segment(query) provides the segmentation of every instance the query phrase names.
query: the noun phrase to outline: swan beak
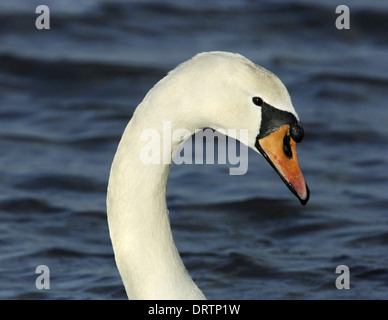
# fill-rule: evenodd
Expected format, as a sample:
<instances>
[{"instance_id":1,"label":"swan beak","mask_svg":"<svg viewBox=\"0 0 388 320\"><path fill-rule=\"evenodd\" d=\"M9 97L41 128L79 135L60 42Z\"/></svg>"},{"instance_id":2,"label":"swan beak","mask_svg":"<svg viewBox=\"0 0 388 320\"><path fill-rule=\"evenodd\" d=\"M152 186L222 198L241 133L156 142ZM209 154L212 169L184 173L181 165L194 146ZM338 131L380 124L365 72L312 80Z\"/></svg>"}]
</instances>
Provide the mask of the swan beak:
<instances>
[{"instance_id":1,"label":"swan beak","mask_svg":"<svg viewBox=\"0 0 388 320\"><path fill-rule=\"evenodd\" d=\"M296 152L296 143L290 135L290 125L284 125L272 133L262 138L257 140L256 146L260 152L277 172L288 187L297 197L303 206L309 201L309 190L305 181L304 177L300 168Z\"/></svg>"}]
</instances>

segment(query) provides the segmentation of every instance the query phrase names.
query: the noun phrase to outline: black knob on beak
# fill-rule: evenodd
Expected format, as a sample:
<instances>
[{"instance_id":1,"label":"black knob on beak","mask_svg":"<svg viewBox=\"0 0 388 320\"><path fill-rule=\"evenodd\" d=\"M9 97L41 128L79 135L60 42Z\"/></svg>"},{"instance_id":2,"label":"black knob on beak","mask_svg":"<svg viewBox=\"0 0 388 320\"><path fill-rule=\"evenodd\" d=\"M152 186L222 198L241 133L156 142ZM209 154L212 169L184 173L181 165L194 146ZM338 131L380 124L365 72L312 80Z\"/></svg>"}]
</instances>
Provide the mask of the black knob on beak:
<instances>
[{"instance_id":1,"label":"black knob on beak","mask_svg":"<svg viewBox=\"0 0 388 320\"><path fill-rule=\"evenodd\" d=\"M301 142L304 136L304 131L302 126L298 123L296 124L292 124L290 128L290 134L293 140L298 143Z\"/></svg>"}]
</instances>

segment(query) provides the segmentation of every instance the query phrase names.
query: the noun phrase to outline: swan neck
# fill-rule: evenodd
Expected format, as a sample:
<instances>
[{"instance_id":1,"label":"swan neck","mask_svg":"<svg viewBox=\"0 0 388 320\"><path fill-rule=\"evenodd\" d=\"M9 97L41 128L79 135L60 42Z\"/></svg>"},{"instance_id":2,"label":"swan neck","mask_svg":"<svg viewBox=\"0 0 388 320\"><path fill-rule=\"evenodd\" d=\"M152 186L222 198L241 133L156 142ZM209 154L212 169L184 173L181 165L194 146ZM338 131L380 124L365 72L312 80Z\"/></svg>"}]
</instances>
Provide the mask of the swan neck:
<instances>
[{"instance_id":1,"label":"swan neck","mask_svg":"<svg viewBox=\"0 0 388 320\"><path fill-rule=\"evenodd\" d=\"M170 139L166 157L166 142L163 136L163 123L156 121L154 116L147 119L147 113L143 111L140 115L135 112L124 133L118 147L112 166L108 188L107 205L109 229L117 265L129 298L134 299L204 299L203 295L191 278L184 266L174 242L171 230L166 202L166 188L172 155L179 142ZM164 149L160 151L161 162L145 164L140 156L149 142L151 146L155 144L164 145ZM159 134L159 141L141 141L147 129L151 129ZM143 121L137 121L140 116ZM142 111L141 104L138 109Z\"/></svg>"}]
</instances>

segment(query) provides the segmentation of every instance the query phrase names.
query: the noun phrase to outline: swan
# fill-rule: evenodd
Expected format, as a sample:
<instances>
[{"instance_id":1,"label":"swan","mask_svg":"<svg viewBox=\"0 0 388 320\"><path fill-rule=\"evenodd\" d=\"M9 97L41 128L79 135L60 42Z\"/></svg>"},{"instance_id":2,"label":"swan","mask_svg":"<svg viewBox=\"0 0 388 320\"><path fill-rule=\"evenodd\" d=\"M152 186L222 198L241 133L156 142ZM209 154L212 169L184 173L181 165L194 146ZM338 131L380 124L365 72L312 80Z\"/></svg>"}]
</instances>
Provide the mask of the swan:
<instances>
[{"instance_id":1,"label":"swan","mask_svg":"<svg viewBox=\"0 0 388 320\"><path fill-rule=\"evenodd\" d=\"M303 205L307 203L309 196L309 191L297 159L295 144L302 140L304 133L299 118L292 105L290 96L286 88L279 78L264 68L255 64L240 54L217 51L201 53L181 64L171 71L150 90L136 109L121 138L111 166L106 201L109 230L116 263L129 299L180 299L205 299L204 295L192 279L185 267L174 242L171 230L166 202L166 185L174 152L185 138L168 141L169 147L167 155L160 151L160 157L169 160L158 163L144 163L140 155L148 142L141 138L142 132L151 128L160 133L160 140L156 144L163 144L163 123L169 121L172 130L183 128L194 135L196 129L206 128L248 130L248 138L245 143L268 161Z\"/></svg>"}]
</instances>

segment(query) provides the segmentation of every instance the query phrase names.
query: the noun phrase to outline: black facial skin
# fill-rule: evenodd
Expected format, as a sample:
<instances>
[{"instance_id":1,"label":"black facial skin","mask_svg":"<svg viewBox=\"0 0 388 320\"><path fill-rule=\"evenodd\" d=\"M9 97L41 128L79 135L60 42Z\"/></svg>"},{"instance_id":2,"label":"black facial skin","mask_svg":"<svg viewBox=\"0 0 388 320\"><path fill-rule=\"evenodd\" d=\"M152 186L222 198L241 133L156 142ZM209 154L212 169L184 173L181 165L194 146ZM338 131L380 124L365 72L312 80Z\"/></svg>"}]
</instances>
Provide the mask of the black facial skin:
<instances>
[{"instance_id":1,"label":"black facial skin","mask_svg":"<svg viewBox=\"0 0 388 320\"><path fill-rule=\"evenodd\" d=\"M286 124L290 124L290 135L293 139L297 143L302 141L304 135L304 131L300 123L292 113L285 111L277 109L266 103L261 100L262 116L260 131L259 136L258 134L257 139L261 139L275 131L277 129Z\"/></svg>"}]
</instances>

